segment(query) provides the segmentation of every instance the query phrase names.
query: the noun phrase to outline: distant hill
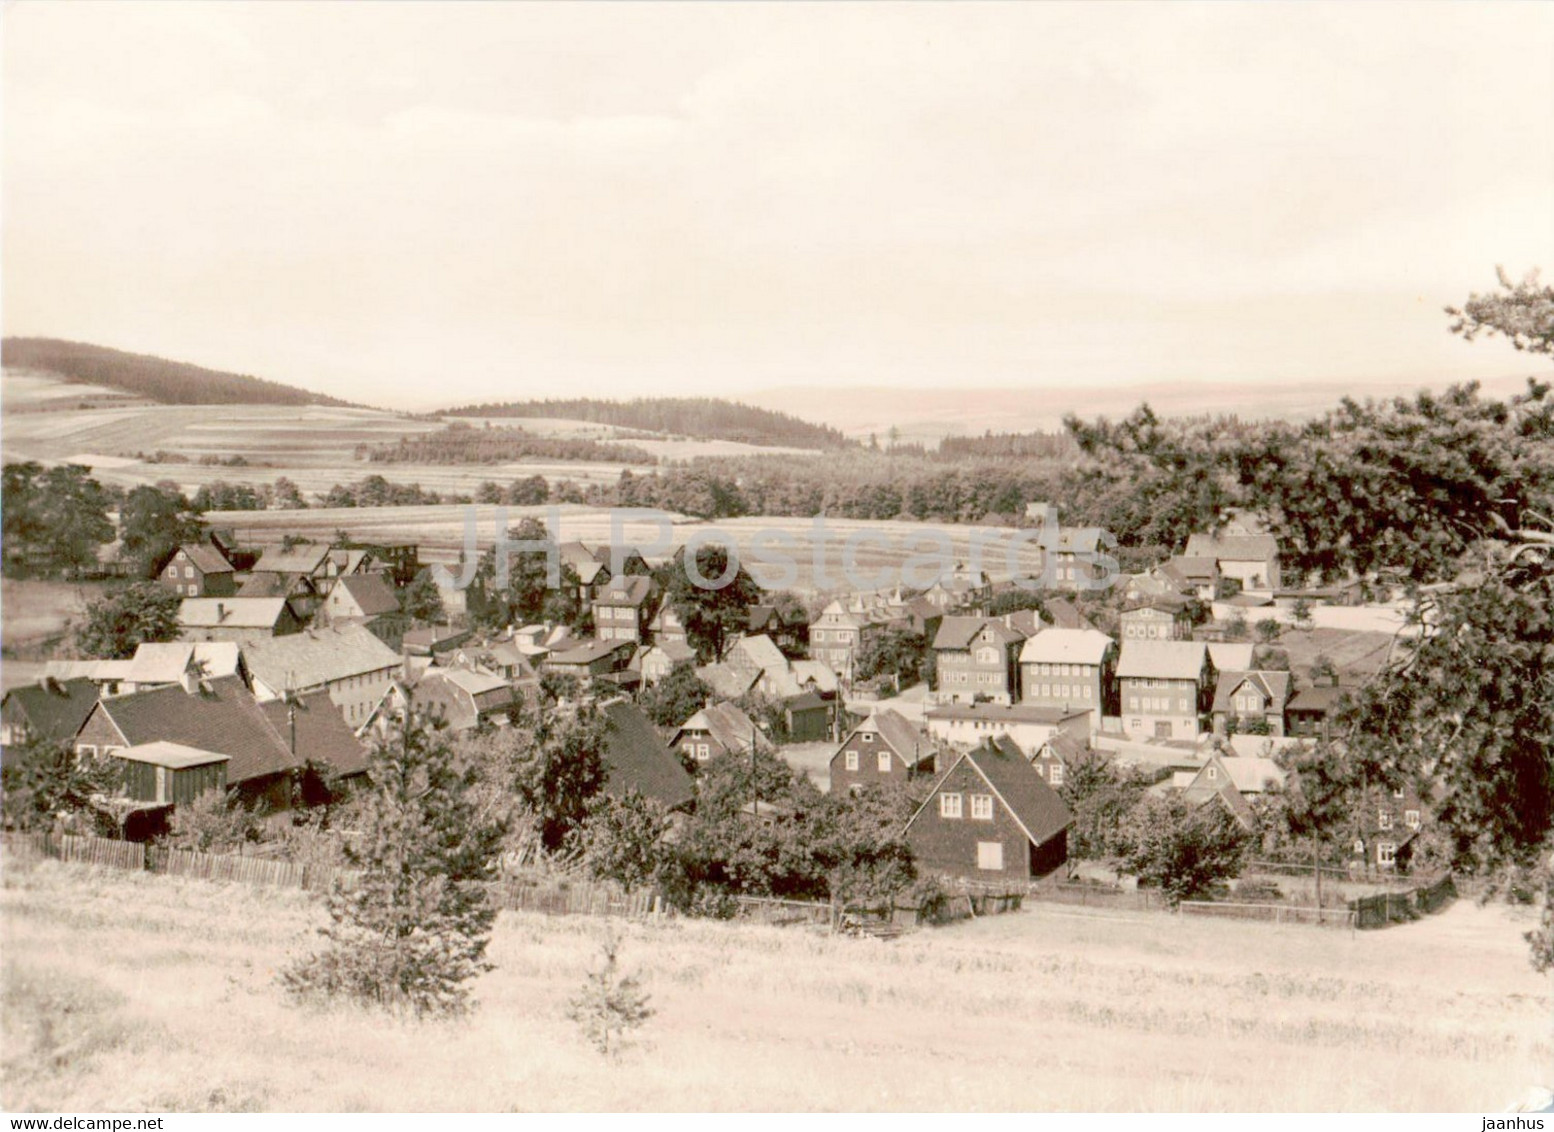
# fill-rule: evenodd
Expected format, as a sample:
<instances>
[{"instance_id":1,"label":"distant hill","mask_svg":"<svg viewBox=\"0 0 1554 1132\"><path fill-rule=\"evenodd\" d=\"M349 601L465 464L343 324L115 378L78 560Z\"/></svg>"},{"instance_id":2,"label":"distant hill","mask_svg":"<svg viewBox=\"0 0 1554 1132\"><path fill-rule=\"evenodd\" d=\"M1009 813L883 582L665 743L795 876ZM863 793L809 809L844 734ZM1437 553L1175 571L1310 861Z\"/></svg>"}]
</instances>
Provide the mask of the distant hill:
<instances>
[{"instance_id":1,"label":"distant hill","mask_svg":"<svg viewBox=\"0 0 1554 1132\"><path fill-rule=\"evenodd\" d=\"M645 398L623 401L584 398L535 400L469 405L447 411L447 416L572 419L633 429L764 446L786 446L802 448L838 449L854 445L837 429L813 423L788 414L716 398Z\"/></svg>"},{"instance_id":2,"label":"distant hill","mask_svg":"<svg viewBox=\"0 0 1554 1132\"><path fill-rule=\"evenodd\" d=\"M55 339L7 337L0 341L0 358L5 366L47 372L71 381L112 388L165 404L254 404L347 406L351 403L273 381L98 346Z\"/></svg>"}]
</instances>

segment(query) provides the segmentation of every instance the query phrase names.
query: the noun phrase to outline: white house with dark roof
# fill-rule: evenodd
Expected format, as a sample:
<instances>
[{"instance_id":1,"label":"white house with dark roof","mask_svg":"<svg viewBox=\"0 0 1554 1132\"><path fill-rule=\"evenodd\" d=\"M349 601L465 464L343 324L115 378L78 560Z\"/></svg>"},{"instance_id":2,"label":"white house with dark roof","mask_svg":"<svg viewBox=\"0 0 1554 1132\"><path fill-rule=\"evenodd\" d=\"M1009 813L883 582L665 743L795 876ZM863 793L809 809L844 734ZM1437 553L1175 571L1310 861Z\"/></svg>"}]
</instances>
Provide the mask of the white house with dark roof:
<instances>
[{"instance_id":1,"label":"white house with dark roof","mask_svg":"<svg viewBox=\"0 0 1554 1132\"><path fill-rule=\"evenodd\" d=\"M289 692L327 691L353 729L364 723L393 679L401 672L401 657L363 625L311 629L289 637L253 642L244 647L244 657L252 677L254 693L261 702L281 698Z\"/></svg>"},{"instance_id":2,"label":"white house with dark roof","mask_svg":"<svg viewBox=\"0 0 1554 1132\"><path fill-rule=\"evenodd\" d=\"M1038 748L1057 732L1066 732L1082 740L1090 734L1091 716L1089 711L1019 704L964 703L939 705L928 710L924 717L928 734L933 738L958 746L970 746L989 738L1008 737L1027 750Z\"/></svg>"},{"instance_id":3,"label":"white house with dark roof","mask_svg":"<svg viewBox=\"0 0 1554 1132\"><path fill-rule=\"evenodd\" d=\"M1270 535L1227 535L1215 536L1201 533L1190 535L1184 557L1214 560L1221 577L1238 580L1245 591L1270 591L1281 586L1277 541Z\"/></svg>"},{"instance_id":4,"label":"white house with dark roof","mask_svg":"<svg viewBox=\"0 0 1554 1132\"><path fill-rule=\"evenodd\" d=\"M245 643L294 634L301 630L302 622L286 598L257 598L236 596L216 598L186 598L181 602L178 615L180 638L185 641L235 641Z\"/></svg>"}]
</instances>

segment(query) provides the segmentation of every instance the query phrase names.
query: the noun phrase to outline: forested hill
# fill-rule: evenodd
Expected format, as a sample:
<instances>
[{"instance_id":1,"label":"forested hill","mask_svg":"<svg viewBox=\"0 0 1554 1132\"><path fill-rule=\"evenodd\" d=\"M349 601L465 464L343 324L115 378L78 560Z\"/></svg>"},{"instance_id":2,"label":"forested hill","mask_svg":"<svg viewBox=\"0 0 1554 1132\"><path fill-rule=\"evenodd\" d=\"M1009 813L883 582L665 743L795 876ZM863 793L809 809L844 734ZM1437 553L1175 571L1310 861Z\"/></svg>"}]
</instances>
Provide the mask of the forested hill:
<instances>
[{"instance_id":1,"label":"forested hill","mask_svg":"<svg viewBox=\"0 0 1554 1132\"><path fill-rule=\"evenodd\" d=\"M47 338L6 337L0 344L0 356L5 366L51 373L67 380L108 387L166 404L255 404L347 406L351 403L276 382L94 345Z\"/></svg>"},{"instance_id":2,"label":"forested hill","mask_svg":"<svg viewBox=\"0 0 1554 1132\"><path fill-rule=\"evenodd\" d=\"M853 446L840 430L808 422L792 415L716 398L643 398L621 401L585 398L536 400L470 405L449 410L449 416L571 419L698 438L734 441L755 445L831 449Z\"/></svg>"}]
</instances>

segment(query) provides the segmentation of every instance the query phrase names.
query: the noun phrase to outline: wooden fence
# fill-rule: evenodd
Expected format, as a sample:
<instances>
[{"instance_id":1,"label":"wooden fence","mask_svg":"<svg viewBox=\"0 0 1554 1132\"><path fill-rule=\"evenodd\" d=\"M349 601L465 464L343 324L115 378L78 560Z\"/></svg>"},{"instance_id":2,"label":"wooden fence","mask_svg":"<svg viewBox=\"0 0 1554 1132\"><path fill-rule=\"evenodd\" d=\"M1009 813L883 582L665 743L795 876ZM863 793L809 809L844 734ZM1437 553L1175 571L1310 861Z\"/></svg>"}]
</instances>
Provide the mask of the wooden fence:
<instances>
[{"instance_id":1,"label":"wooden fence","mask_svg":"<svg viewBox=\"0 0 1554 1132\"><path fill-rule=\"evenodd\" d=\"M1357 926L1362 929L1376 929L1419 919L1422 915L1431 914L1440 910L1456 898L1457 892L1453 877L1448 873L1429 883L1401 892L1386 892L1352 901L1350 906L1356 917Z\"/></svg>"},{"instance_id":2,"label":"wooden fence","mask_svg":"<svg viewBox=\"0 0 1554 1132\"><path fill-rule=\"evenodd\" d=\"M1183 916L1232 919L1245 919L1278 924L1301 924L1315 926L1354 929L1356 922L1356 912L1346 908L1321 908L1275 903L1248 903L1205 901L1183 901L1177 905L1177 912Z\"/></svg>"},{"instance_id":3,"label":"wooden fence","mask_svg":"<svg viewBox=\"0 0 1554 1132\"><path fill-rule=\"evenodd\" d=\"M102 867L207 880L327 892L337 878L349 884L355 875L350 871L256 856L207 853L92 837L43 833L26 834L7 832L3 843L7 854L30 855ZM643 918L665 910L661 900L651 891L628 894L614 885L544 878L545 883L524 883L520 878L506 877L490 885L491 900L502 909L557 915L610 915Z\"/></svg>"},{"instance_id":4,"label":"wooden fence","mask_svg":"<svg viewBox=\"0 0 1554 1132\"><path fill-rule=\"evenodd\" d=\"M1146 889L1124 889L1101 885L1062 883L1051 883L1033 887L1030 894L1033 899L1044 902L1139 911L1153 911L1165 908L1165 901L1157 891Z\"/></svg>"}]
</instances>

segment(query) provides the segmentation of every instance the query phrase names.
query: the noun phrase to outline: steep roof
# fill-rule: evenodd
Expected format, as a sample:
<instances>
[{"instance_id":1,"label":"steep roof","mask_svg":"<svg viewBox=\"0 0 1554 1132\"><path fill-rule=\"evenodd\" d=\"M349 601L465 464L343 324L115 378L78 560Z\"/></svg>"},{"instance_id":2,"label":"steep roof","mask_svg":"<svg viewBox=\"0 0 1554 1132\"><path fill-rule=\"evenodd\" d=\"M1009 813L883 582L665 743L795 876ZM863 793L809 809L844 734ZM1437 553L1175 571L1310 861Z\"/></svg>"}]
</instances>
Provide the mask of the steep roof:
<instances>
[{"instance_id":1,"label":"steep roof","mask_svg":"<svg viewBox=\"0 0 1554 1132\"><path fill-rule=\"evenodd\" d=\"M262 553L255 567L256 571L276 573L293 573L307 575L315 573L330 556L330 548L316 545L284 552L278 549L266 550Z\"/></svg>"},{"instance_id":2,"label":"steep roof","mask_svg":"<svg viewBox=\"0 0 1554 1132\"><path fill-rule=\"evenodd\" d=\"M1266 790L1269 783L1282 786L1288 774L1276 761L1267 758L1250 756L1217 756L1215 761L1224 769L1237 789L1246 793L1260 793Z\"/></svg>"},{"instance_id":3,"label":"steep roof","mask_svg":"<svg viewBox=\"0 0 1554 1132\"><path fill-rule=\"evenodd\" d=\"M968 648L987 619L979 616L952 615L943 617L931 647L937 650L962 650Z\"/></svg>"},{"instance_id":4,"label":"steep roof","mask_svg":"<svg viewBox=\"0 0 1554 1132\"><path fill-rule=\"evenodd\" d=\"M1254 671L1219 672L1213 706L1215 712L1232 712L1232 696L1243 683L1248 683L1276 706L1283 705L1288 698L1292 677L1288 671Z\"/></svg>"},{"instance_id":5,"label":"steep roof","mask_svg":"<svg viewBox=\"0 0 1554 1132\"><path fill-rule=\"evenodd\" d=\"M5 693L3 703L21 711L31 731L40 738L51 740L67 740L74 737L98 701L99 696L97 683L86 677L58 681L50 677L37 684L15 687Z\"/></svg>"},{"instance_id":6,"label":"steep roof","mask_svg":"<svg viewBox=\"0 0 1554 1132\"><path fill-rule=\"evenodd\" d=\"M1187 555L1180 555L1171 557L1160 569L1174 573L1186 581L1191 582L1216 580L1218 573L1217 559L1213 556Z\"/></svg>"},{"instance_id":7,"label":"steep roof","mask_svg":"<svg viewBox=\"0 0 1554 1132\"><path fill-rule=\"evenodd\" d=\"M230 756L228 782L236 783L285 771L302 765L302 757L294 757L286 743L238 676L209 680L197 693L186 692L179 684L102 699L98 708L108 717L130 746L163 740Z\"/></svg>"},{"instance_id":8,"label":"steep roof","mask_svg":"<svg viewBox=\"0 0 1554 1132\"><path fill-rule=\"evenodd\" d=\"M192 542L181 545L178 549L183 552L190 562L204 574L232 573L234 569L232 564L221 551L211 544L203 542Z\"/></svg>"},{"instance_id":9,"label":"steep roof","mask_svg":"<svg viewBox=\"0 0 1554 1132\"><path fill-rule=\"evenodd\" d=\"M399 665L399 655L363 625L350 625L308 630L299 633L245 643L244 653L251 674L277 692L287 688L306 689L349 677L378 671Z\"/></svg>"},{"instance_id":10,"label":"steep roof","mask_svg":"<svg viewBox=\"0 0 1554 1132\"><path fill-rule=\"evenodd\" d=\"M1143 596L1125 605L1123 612L1125 613L1148 609L1175 615L1183 611L1188 606L1188 599L1185 595L1169 592L1155 592Z\"/></svg>"},{"instance_id":11,"label":"steep roof","mask_svg":"<svg viewBox=\"0 0 1554 1132\"><path fill-rule=\"evenodd\" d=\"M1203 642L1127 639L1122 644L1116 675L1120 678L1157 678L1198 680L1208 654Z\"/></svg>"},{"instance_id":12,"label":"steep roof","mask_svg":"<svg viewBox=\"0 0 1554 1132\"><path fill-rule=\"evenodd\" d=\"M1032 766L1016 745L1005 743L984 743L960 755L934 788L928 799L908 823L908 829L932 802L940 787L964 761L970 764L1005 805L1032 843L1039 846L1056 836L1072 823L1073 817L1061 798Z\"/></svg>"},{"instance_id":13,"label":"steep roof","mask_svg":"<svg viewBox=\"0 0 1554 1132\"><path fill-rule=\"evenodd\" d=\"M1292 711L1316 711L1327 713L1335 710L1340 702L1352 689L1334 685L1318 685L1298 690L1290 700L1286 708Z\"/></svg>"},{"instance_id":14,"label":"steep roof","mask_svg":"<svg viewBox=\"0 0 1554 1132\"><path fill-rule=\"evenodd\" d=\"M748 692L759 680L759 672L752 669L740 669L723 662L710 665L697 666L695 670L698 677L711 688L718 697L728 699L736 699Z\"/></svg>"},{"instance_id":15,"label":"steep roof","mask_svg":"<svg viewBox=\"0 0 1554 1132\"><path fill-rule=\"evenodd\" d=\"M1217 560L1264 562L1277 555L1277 541L1270 535L1215 536L1200 533L1189 535L1185 557L1203 557Z\"/></svg>"},{"instance_id":16,"label":"steep roof","mask_svg":"<svg viewBox=\"0 0 1554 1132\"><path fill-rule=\"evenodd\" d=\"M753 739L758 749L765 749L771 746L747 714L732 702L723 702L707 706L695 713L680 726L679 731L694 730L707 731L723 748L747 750Z\"/></svg>"},{"instance_id":17,"label":"steep roof","mask_svg":"<svg viewBox=\"0 0 1554 1132\"><path fill-rule=\"evenodd\" d=\"M853 734L868 731L874 732L908 765L912 764L923 744L917 728L898 712L888 708L875 711L853 729Z\"/></svg>"},{"instance_id":18,"label":"steep roof","mask_svg":"<svg viewBox=\"0 0 1554 1132\"><path fill-rule=\"evenodd\" d=\"M1093 629L1053 629L1046 630L1027 640L1021 650L1020 659L1022 663L1073 663L1100 665L1114 642L1109 636Z\"/></svg>"},{"instance_id":19,"label":"steep roof","mask_svg":"<svg viewBox=\"0 0 1554 1132\"><path fill-rule=\"evenodd\" d=\"M623 647L635 648L630 640L590 640L576 643L564 651L551 653L546 662L551 665L564 665L589 664L611 655Z\"/></svg>"},{"instance_id":20,"label":"steep roof","mask_svg":"<svg viewBox=\"0 0 1554 1132\"><path fill-rule=\"evenodd\" d=\"M237 590L237 596L244 598L270 598L298 596L312 592L313 587L306 575L295 573L284 574L262 571L255 571L245 578Z\"/></svg>"},{"instance_id":21,"label":"steep roof","mask_svg":"<svg viewBox=\"0 0 1554 1132\"><path fill-rule=\"evenodd\" d=\"M650 597L652 586L651 578L640 575L623 575L610 580L594 599L598 604L639 606Z\"/></svg>"},{"instance_id":22,"label":"steep roof","mask_svg":"<svg viewBox=\"0 0 1554 1132\"><path fill-rule=\"evenodd\" d=\"M180 625L189 628L239 628L272 629L281 618L286 609L286 599L279 597L244 597L230 596L221 598L184 598L180 604L178 617Z\"/></svg>"},{"instance_id":23,"label":"steep roof","mask_svg":"<svg viewBox=\"0 0 1554 1132\"><path fill-rule=\"evenodd\" d=\"M607 722L607 741L602 756L607 769L605 789L612 797L621 798L633 790L646 797L656 799L670 810L689 804L694 796L693 782L677 756L668 748L645 715L633 705L624 701L616 701L600 708Z\"/></svg>"},{"instance_id":24,"label":"steep roof","mask_svg":"<svg viewBox=\"0 0 1554 1132\"><path fill-rule=\"evenodd\" d=\"M261 712L289 750L292 719L296 725L296 752L299 762L326 764L336 775L349 776L366 771L369 755L368 748L351 728L338 705L334 704L327 692L318 691L295 696L292 705L282 700L271 700L260 705Z\"/></svg>"},{"instance_id":25,"label":"steep roof","mask_svg":"<svg viewBox=\"0 0 1554 1132\"><path fill-rule=\"evenodd\" d=\"M754 636L742 636L731 646L727 660L736 665L744 664L777 677L788 672L789 661L768 635L759 634Z\"/></svg>"},{"instance_id":26,"label":"steep roof","mask_svg":"<svg viewBox=\"0 0 1554 1132\"><path fill-rule=\"evenodd\" d=\"M1066 629L1090 629L1094 628L1073 603L1065 598L1048 598L1045 603L1047 615L1055 627Z\"/></svg>"},{"instance_id":27,"label":"steep roof","mask_svg":"<svg viewBox=\"0 0 1554 1132\"><path fill-rule=\"evenodd\" d=\"M1209 642L1207 646L1210 658L1217 670L1224 671L1251 671L1255 661L1255 644L1240 642Z\"/></svg>"},{"instance_id":28,"label":"steep roof","mask_svg":"<svg viewBox=\"0 0 1554 1132\"><path fill-rule=\"evenodd\" d=\"M399 604L392 588L382 574L375 573L353 574L342 577L336 584L352 597L365 617L375 617L399 611Z\"/></svg>"}]
</instances>

